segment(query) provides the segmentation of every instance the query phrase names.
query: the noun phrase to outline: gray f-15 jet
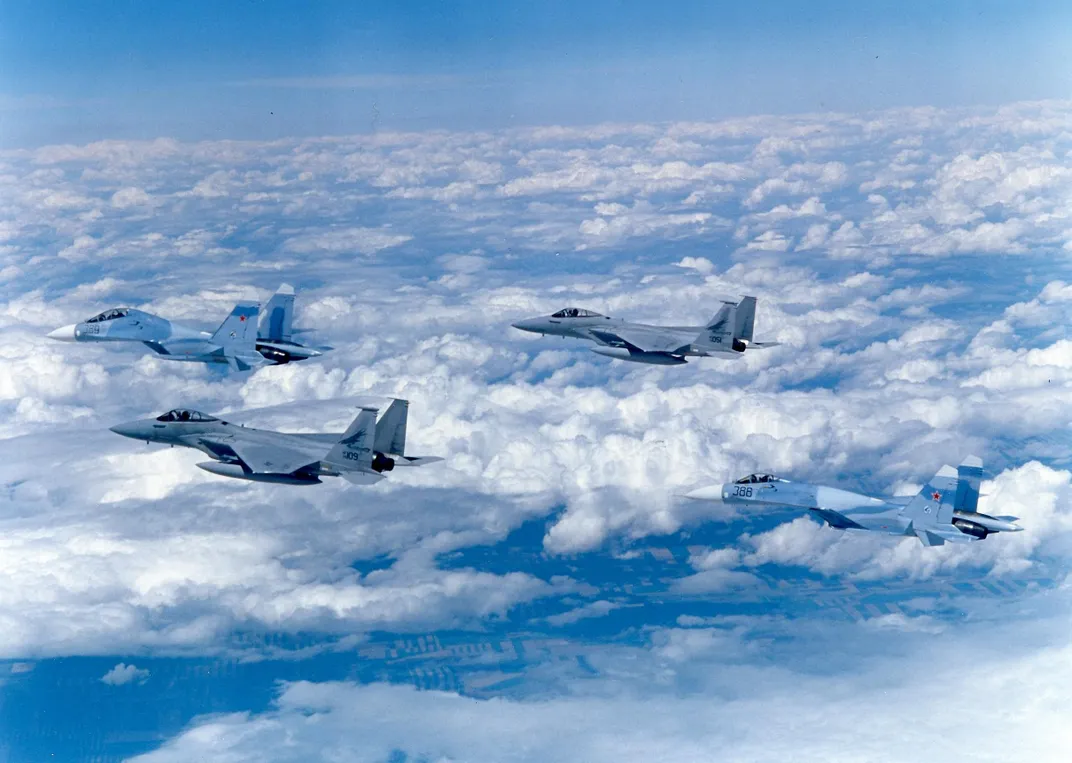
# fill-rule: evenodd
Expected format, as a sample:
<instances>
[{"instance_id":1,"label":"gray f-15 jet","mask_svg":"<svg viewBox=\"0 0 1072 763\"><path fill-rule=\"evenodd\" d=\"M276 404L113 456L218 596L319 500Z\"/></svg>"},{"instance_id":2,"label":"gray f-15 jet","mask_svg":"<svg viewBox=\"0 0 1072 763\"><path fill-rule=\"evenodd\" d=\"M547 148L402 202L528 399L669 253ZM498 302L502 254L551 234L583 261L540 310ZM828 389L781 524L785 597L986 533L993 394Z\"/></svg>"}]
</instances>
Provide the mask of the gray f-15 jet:
<instances>
[{"instance_id":1,"label":"gray f-15 jet","mask_svg":"<svg viewBox=\"0 0 1072 763\"><path fill-rule=\"evenodd\" d=\"M595 353L617 359L658 365L677 365L687 363L686 357L740 357L747 349L775 346L777 342L753 342L756 299L747 295L739 303L725 302L714 317L704 326L657 326L628 322L579 308L565 308L549 316L526 319L512 324L514 328L529 332L589 340L601 345L590 349Z\"/></svg>"},{"instance_id":2,"label":"gray f-15 jet","mask_svg":"<svg viewBox=\"0 0 1072 763\"><path fill-rule=\"evenodd\" d=\"M685 495L689 498L743 505L754 504L806 509L817 518L835 528L877 531L892 535L916 537L926 546L938 546L947 542L962 543L985 539L990 533L1022 531L1014 516L991 516L977 511L980 484L983 472L981 459L969 455L957 469L945 465L915 496L877 498L833 487L793 482L767 474L753 474L728 484L702 487Z\"/></svg>"},{"instance_id":3,"label":"gray f-15 jet","mask_svg":"<svg viewBox=\"0 0 1072 763\"><path fill-rule=\"evenodd\" d=\"M47 335L52 339L77 342L141 342L163 359L228 365L232 370L248 370L254 367L268 364L277 365L322 355L321 349L306 347L293 340L292 315L295 295L291 287L284 285L273 295L258 323L259 305L255 303L240 303L214 333L210 333L176 323L145 311L122 307L105 311L83 322L58 328Z\"/></svg>"},{"instance_id":4,"label":"gray f-15 jet","mask_svg":"<svg viewBox=\"0 0 1072 763\"><path fill-rule=\"evenodd\" d=\"M320 483L323 476L340 476L354 484L374 484L397 466L417 466L443 460L437 457L414 457L404 455L409 401L394 399L377 422L378 408L364 407L345 432L308 434L287 433L249 428L192 410L174 409L154 419L138 420L111 427L111 431L129 438L201 450L215 460L196 464L212 474L253 481L303 485Z\"/></svg>"}]
</instances>

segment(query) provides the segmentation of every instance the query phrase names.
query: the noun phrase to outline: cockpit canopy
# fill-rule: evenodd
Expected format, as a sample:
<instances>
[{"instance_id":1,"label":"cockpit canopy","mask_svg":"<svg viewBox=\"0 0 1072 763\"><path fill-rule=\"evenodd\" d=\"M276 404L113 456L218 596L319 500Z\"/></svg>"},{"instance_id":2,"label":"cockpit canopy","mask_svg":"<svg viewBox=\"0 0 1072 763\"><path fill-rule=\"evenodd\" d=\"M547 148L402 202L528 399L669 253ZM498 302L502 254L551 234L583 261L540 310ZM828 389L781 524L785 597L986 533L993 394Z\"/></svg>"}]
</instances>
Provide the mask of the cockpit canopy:
<instances>
[{"instance_id":1,"label":"cockpit canopy","mask_svg":"<svg viewBox=\"0 0 1072 763\"><path fill-rule=\"evenodd\" d=\"M118 308L105 311L87 320L86 323L95 323L108 321L128 316L129 308Z\"/></svg>"},{"instance_id":2,"label":"cockpit canopy","mask_svg":"<svg viewBox=\"0 0 1072 763\"><path fill-rule=\"evenodd\" d=\"M160 422L207 422L218 421L218 419L197 411L182 409L174 409L156 418Z\"/></svg>"},{"instance_id":3,"label":"cockpit canopy","mask_svg":"<svg viewBox=\"0 0 1072 763\"><path fill-rule=\"evenodd\" d=\"M553 314L551 317L556 318L575 318L598 317L604 317L599 314L585 309L577 308L565 308Z\"/></svg>"},{"instance_id":4,"label":"cockpit canopy","mask_svg":"<svg viewBox=\"0 0 1072 763\"><path fill-rule=\"evenodd\" d=\"M785 482L787 481L770 474L752 474L736 480L734 484L751 484L760 483L781 482Z\"/></svg>"}]
</instances>

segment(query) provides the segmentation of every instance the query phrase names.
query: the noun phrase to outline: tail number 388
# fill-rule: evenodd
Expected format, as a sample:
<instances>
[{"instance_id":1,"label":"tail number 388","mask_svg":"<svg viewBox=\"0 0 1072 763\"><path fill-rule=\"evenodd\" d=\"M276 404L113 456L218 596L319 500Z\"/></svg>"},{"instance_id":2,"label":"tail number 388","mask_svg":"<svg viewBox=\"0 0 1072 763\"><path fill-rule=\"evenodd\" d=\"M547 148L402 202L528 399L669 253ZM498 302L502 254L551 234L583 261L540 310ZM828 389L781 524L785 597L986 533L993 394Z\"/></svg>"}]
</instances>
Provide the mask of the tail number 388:
<instances>
[{"instance_id":1,"label":"tail number 388","mask_svg":"<svg viewBox=\"0 0 1072 763\"><path fill-rule=\"evenodd\" d=\"M753 488L749 486L734 485L733 496L740 497L751 498L753 495Z\"/></svg>"}]
</instances>

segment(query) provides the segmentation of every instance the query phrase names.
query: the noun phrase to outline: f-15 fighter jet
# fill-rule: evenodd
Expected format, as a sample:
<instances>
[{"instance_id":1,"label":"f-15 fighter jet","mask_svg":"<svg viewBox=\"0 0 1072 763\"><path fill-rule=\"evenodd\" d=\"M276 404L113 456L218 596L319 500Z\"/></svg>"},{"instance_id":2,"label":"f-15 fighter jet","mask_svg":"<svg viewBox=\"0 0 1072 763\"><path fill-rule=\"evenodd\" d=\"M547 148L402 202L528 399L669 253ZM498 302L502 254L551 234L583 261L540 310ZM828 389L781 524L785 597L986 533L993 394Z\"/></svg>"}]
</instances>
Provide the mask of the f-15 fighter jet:
<instances>
[{"instance_id":1,"label":"f-15 fighter jet","mask_svg":"<svg viewBox=\"0 0 1072 763\"><path fill-rule=\"evenodd\" d=\"M747 349L775 346L776 342L759 343L753 341L756 298L747 295L739 303L725 302L707 326L660 326L632 323L579 308L565 308L549 316L522 320L512 324L514 328L529 332L590 340L601 346L590 348L595 353L617 359L658 365L677 365L687 363L686 357L740 357Z\"/></svg>"},{"instance_id":2,"label":"f-15 fighter jet","mask_svg":"<svg viewBox=\"0 0 1072 763\"><path fill-rule=\"evenodd\" d=\"M985 539L990 533L1022 531L1014 516L991 516L977 511L980 484L983 472L981 459L969 455L957 469L944 465L916 496L876 498L832 487L792 482L767 474L753 474L729 484L702 487L685 495L690 498L736 504L758 504L807 509L815 517L835 528L877 531L892 535L916 537L926 546L938 546L947 542L962 543Z\"/></svg>"},{"instance_id":3,"label":"f-15 fighter jet","mask_svg":"<svg viewBox=\"0 0 1072 763\"><path fill-rule=\"evenodd\" d=\"M270 300L258 326L259 305L255 303L240 303L215 332L211 333L192 328L137 309L124 307L108 310L83 322L58 328L47 335L52 339L77 342L141 342L163 359L228 365L232 370L244 371L260 365L286 363L322 355L321 350L303 346L293 341L292 317L295 291L284 284Z\"/></svg>"},{"instance_id":4,"label":"f-15 fighter jet","mask_svg":"<svg viewBox=\"0 0 1072 763\"><path fill-rule=\"evenodd\" d=\"M300 485L319 484L322 476L340 476L354 484L374 484L397 466L417 466L443 460L437 457L404 456L409 401L394 399L377 422L378 408L363 407L345 433L303 434L278 432L249 428L192 410L175 409L156 418L125 423L112 427L111 431L129 438L199 449L215 460L196 464L212 474L253 481Z\"/></svg>"}]
</instances>

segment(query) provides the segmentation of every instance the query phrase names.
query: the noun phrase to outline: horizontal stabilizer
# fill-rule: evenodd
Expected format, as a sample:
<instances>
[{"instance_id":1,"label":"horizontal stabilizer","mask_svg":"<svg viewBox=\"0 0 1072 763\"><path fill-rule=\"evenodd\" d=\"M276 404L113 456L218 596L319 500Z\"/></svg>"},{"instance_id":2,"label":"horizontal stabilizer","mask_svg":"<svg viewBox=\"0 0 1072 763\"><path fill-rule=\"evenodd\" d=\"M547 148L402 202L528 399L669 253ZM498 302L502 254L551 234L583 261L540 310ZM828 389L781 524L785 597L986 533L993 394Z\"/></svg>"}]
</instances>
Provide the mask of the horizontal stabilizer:
<instances>
[{"instance_id":1,"label":"horizontal stabilizer","mask_svg":"<svg viewBox=\"0 0 1072 763\"><path fill-rule=\"evenodd\" d=\"M947 542L960 543L970 543L978 539L977 538L962 532L951 526L934 528L913 528L916 535L924 546L940 546Z\"/></svg>"},{"instance_id":2,"label":"horizontal stabilizer","mask_svg":"<svg viewBox=\"0 0 1072 763\"><path fill-rule=\"evenodd\" d=\"M352 484L363 485L368 485L375 484L386 478L382 475L374 472L358 471L343 471L339 475Z\"/></svg>"},{"instance_id":3,"label":"horizontal stabilizer","mask_svg":"<svg viewBox=\"0 0 1072 763\"><path fill-rule=\"evenodd\" d=\"M747 346L749 350L750 349L759 349L779 346L783 343L777 342L749 342Z\"/></svg>"},{"instance_id":4,"label":"horizontal stabilizer","mask_svg":"<svg viewBox=\"0 0 1072 763\"><path fill-rule=\"evenodd\" d=\"M236 371L248 371L255 367L262 365L266 362L264 357L258 353L252 355L246 354L237 354L225 352L223 356L231 370Z\"/></svg>"},{"instance_id":5,"label":"horizontal stabilizer","mask_svg":"<svg viewBox=\"0 0 1072 763\"><path fill-rule=\"evenodd\" d=\"M939 546L944 545L945 541L942 537L932 532L922 529L915 529L915 533L924 546Z\"/></svg>"},{"instance_id":6,"label":"horizontal stabilizer","mask_svg":"<svg viewBox=\"0 0 1072 763\"><path fill-rule=\"evenodd\" d=\"M442 457L429 456L425 457L403 457L395 459L395 466L419 466L442 461L444 460Z\"/></svg>"}]
</instances>

